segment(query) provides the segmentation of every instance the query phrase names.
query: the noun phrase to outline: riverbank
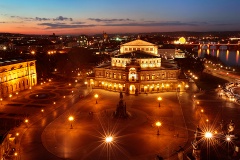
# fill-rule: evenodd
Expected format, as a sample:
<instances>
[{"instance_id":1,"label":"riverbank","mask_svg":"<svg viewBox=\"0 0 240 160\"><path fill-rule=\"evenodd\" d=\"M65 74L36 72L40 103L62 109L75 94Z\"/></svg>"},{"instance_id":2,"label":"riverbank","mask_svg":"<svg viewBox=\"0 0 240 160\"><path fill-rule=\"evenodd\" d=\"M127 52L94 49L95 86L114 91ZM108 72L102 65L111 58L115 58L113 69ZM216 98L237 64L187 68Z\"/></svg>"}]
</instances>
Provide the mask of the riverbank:
<instances>
[{"instance_id":1,"label":"riverbank","mask_svg":"<svg viewBox=\"0 0 240 160\"><path fill-rule=\"evenodd\" d=\"M216 89L218 86L219 85L223 85L228 82L229 82L228 80L223 78L224 77L218 77L208 73L204 72L203 72L199 79L195 81L195 83L199 89L208 91Z\"/></svg>"}]
</instances>

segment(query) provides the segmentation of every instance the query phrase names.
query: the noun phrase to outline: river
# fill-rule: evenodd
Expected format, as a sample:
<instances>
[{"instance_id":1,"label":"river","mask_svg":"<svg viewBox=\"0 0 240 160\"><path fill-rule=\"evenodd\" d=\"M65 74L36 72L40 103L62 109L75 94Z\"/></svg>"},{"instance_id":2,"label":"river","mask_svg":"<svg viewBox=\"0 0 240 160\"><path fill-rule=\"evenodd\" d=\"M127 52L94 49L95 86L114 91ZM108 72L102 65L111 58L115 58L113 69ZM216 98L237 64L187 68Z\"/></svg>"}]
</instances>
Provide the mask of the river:
<instances>
[{"instance_id":1,"label":"river","mask_svg":"<svg viewBox=\"0 0 240 160\"><path fill-rule=\"evenodd\" d=\"M198 52L198 57L204 57L205 54L208 54L219 58L225 65L230 67L235 66L240 66L239 54L239 50L226 50L220 49L216 50L212 49L199 49Z\"/></svg>"}]
</instances>

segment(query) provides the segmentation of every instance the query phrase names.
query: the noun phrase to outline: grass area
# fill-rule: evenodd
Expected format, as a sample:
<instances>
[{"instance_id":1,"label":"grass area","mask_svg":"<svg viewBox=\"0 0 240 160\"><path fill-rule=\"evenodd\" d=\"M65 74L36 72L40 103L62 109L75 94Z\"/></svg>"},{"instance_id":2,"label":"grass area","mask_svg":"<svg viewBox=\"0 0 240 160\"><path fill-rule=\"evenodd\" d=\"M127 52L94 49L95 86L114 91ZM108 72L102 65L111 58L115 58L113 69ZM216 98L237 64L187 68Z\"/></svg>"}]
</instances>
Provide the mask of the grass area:
<instances>
[{"instance_id":1,"label":"grass area","mask_svg":"<svg viewBox=\"0 0 240 160\"><path fill-rule=\"evenodd\" d=\"M210 74L206 73L203 72L200 78L198 79L200 80L195 81L196 85L203 90L212 90L218 87L218 85L222 85L228 82L227 80L219 78L220 77L216 77Z\"/></svg>"}]
</instances>

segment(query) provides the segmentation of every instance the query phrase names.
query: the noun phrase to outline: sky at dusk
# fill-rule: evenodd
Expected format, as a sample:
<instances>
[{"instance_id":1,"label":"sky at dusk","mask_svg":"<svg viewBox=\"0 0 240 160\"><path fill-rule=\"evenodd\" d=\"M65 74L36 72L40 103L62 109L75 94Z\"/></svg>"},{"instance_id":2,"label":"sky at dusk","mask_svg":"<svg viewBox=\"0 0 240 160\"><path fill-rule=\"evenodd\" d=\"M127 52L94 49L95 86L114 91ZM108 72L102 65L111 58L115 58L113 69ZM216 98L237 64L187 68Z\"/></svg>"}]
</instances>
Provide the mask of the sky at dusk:
<instances>
[{"instance_id":1,"label":"sky at dusk","mask_svg":"<svg viewBox=\"0 0 240 160\"><path fill-rule=\"evenodd\" d=\"M4 32L28 34L50 34L54 33L59 35L66 34L95 34L104 32L111 33L128 33L151 32L193 31L240 31L240 0L0 0L0 32Z\"/></svg>"}]
</instances>

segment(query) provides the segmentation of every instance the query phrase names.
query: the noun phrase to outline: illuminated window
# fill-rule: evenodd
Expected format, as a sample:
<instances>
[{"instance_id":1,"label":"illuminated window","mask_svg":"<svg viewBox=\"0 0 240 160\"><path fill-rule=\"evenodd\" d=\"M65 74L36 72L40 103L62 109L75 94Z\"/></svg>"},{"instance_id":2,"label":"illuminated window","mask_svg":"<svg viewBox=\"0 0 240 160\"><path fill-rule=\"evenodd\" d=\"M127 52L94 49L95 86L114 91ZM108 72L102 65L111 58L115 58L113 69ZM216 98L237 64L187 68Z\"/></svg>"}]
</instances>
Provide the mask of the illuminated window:
<instances>
[{"instance_id":1,"label":"illuminated window","mask_svg":"<svg viewBox=\"0 0 240 160\"><path fill-rule=\"evenodd\" d=\"M2 82L2 78L0 78L0 82Z\"/></svg>"},{"instance_id":2,"label":"illuminated window","mask_svg":"<svg viewBox=\"0 0 240 160\"><path fill-rule=\"evenodd\" d=\"M6 82L7 81L7 77L5 75L4 77L4 82Z\"/></svg>"},{"instance_id":3,"label":"illuminated window","mask_svg":"<svg viewBox=\"0 0 240 160\"><path fill-rule=\"evenodd\" d=\"M153 51L153 48L150 48L150 51Z\"/></svg>"},{"instance_id":4,"label":"illuminated window","mask_svg":"<svg viewBox=\"0 0 240 160\"><path fill-rule=\"evenodd\" d=\"M124 73L123 75L123 79L126 79L126 75Z\"/></svg>"},{"instance_id":5,"label":"illuminated window","mask_svg":"<svg viewBox=\"0 0 240 160\"><path fill-rule=\"evenodd\" d=\"M162 74L162 78L165 78L165 74Z\"/></svg>"},{"instance_id":6,"label":"illuminated window","mask_svg":"<svg viewBox=\"0 0 240 160\"><path fill-rule=\"evenodd\" d=\"M155 80L155 74L152 75L152 80Z\"/></svg>"},{"instance_id":7,"label":"illuminated window","mask_svg":"<svg viewBox=\"0 0 240 160\"><path fill-rule=\"evenodd\" d=\"M113 76L113 78L116 78L116 73L114 73Z\"/></svg>"},{"instance_id":8,"label":"illuminated window","mask_svg":"<svg viewBox=\"0 0 240 160\"><path fill-rule=\"evenodd\" d=\"M121 74L119 74L119 79L121 79Z\"/></svg>"},{"instance_id":9,"label":"illuminated window","mask_svg":"<svg viewBox=\"0 0 240 160\"><path fill-rule=\"evenodd\" d=\"M141 80L144 80L144 76L142 74L141 76Z\"/></svg>"},{"instance_id":10,"label":"illuminated window","mask_svg":"<svg viewBox=\"0 0 240 160\"><path fill-rule=\"evenodd\" d=\"M146 80L149 80L150 78L150 76L148 74L146 77Z\"/></svg>"}]
</instances>

